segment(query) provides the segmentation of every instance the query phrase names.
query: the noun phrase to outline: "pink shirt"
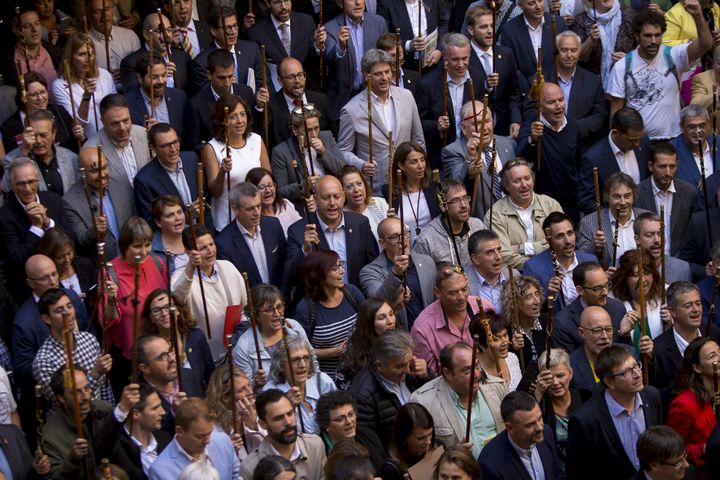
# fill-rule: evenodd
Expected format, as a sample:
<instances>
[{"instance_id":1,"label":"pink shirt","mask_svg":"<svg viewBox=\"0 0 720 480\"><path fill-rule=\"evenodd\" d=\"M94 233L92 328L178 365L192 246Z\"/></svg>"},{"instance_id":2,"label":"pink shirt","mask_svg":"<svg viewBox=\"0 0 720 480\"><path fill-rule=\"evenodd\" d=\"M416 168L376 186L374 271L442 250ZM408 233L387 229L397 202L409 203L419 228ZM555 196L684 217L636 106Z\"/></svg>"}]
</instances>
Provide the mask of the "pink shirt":
<instances>
[{"instance_id":1,"label":"pink shirt","mask_svg":"<svg viewBox=\"0 0 720 480\"><path fill-rule=\"evenodd\" d=\"M123 350L125 358L131 358L131 352L133 340L133 322L134 310L132 301L134 290L134 266L126 262L117 256L112 262L113 268L117 274L118 298L118 308L120 315L118 320L106 323L108 344L114 345ZM157 268L154 260L149 255L139 267L138 318L138 332L140 331L142 319L141 314L145 300L150 293L158 288L166 288L166 272L164 263L160 259L161 269Z\"/></svg>"},{"instance_id":2,"label":"pink shirt","mask_svg":"<svg viewBox=\"0 0 720 480\"><path fill-rule=\"evenodd\" d=\"M21 74L24 75L27 73L27 63L29 62L31 71L42 74L47 81L48 89L54 80L58 78L58 75L48 51L44 47L40 46L39 54L35 57L29 57L26 61L23 49L19 46L16 46L13 58L16 67L18 65L17 61L20 61L20 66Z\"/></svg>"},{"instance_id":3,"label":"pink shirt","mask_svg":"<svg viewBox=\"0 0 720 480\"><path fill-rule=\"evenodd\" d=\"M440 352L446 345L458 342L463 342L471 346L473 341L469 328L471 318L467 314L462 330L458 329L456 325L446 320L441 307L440 300L436 300L425 308L416 319L411 330L411 335L415 345L414 354L425 360L434 373L440 374L439 359ZM469 301L473 313L477 313L476 296L469 296ZM486 311L495 309L487 300L483 300L483 307Z\"/></svg>"}]
</instances>

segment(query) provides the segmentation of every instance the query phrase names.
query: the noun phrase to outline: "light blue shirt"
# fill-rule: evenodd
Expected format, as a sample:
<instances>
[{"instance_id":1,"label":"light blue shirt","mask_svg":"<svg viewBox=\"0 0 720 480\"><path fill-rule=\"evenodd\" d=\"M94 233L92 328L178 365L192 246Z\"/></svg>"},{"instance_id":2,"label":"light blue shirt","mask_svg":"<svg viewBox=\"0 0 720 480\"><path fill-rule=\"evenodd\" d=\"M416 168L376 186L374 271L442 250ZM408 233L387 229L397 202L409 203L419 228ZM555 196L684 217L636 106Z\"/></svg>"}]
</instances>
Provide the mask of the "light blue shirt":
<instances>
[{"instance_id":1,"label":"light blue shirt","mask_svg":"<svg viewBox=\"0 0 720 480\"><path fill-rule=\"evenodd\" d=\"M447 75L447 82L449 94L452 104L454 114L456 137L459 138L461 134L460 124L461 122L461 112L463 103L464 91L467 82L470 78L469 71L466 71L465 76L457 83L453 80L449 73Z\"/></svg>"},{"instance_id":2,"label":"light blue shirt","mask_svg":"<svg viewBox=\"0 0 720 480\"><path fill-rule=\"evenodd\" d=\"M155 119L160 123L170 123L169 114L166 101L164 95L160 96L158 104L155 107ZM143 88L140 88L141 95L143 99L146 109L149 115L151 114L152 110L150 102L150 97L148 96Z\"/></svg>"},{"instance_id":3,"label":"light blue shirt","mask_svg":"<svg viewBox=\"0 0 720 480\"><path fill-rule=\"evenodd\" d=\"M533 444L529 449L523 449L513 442L512 438L508 435L508 439L518 455L522 463L532 480L545 480L545 474L541 458L537 449L537 445Z\"/></svg>"},{"instance_id":4,"label":"light blue shirt","mask_svg":"<svg viewBox=\"0 0 720 480\"><path fill-rule=\"evenodd\" d=\"M305 386L305 400L312 406L312 411L308 411L303 403L300 408L304 429L302 431L299 419L297 421L298 432L315 434L319 435L321 433L316 423L315 414L317 402L321 395L338 389L332 379L325 373L318 371L315 374L307 379ZM261 390L266 390L274 388L278 389L284 392L288 392L291 388L290 384L286 381L281 384L277 384L272 379Z\"/></svg>"},{"instance_id":5,"label":"light blue shirt","mask_svg":"<svg viewBox=\"0 0 720 480\"><path fill-rule=\"evenodd\" d=\"M119 239L119 224L117 218L109 193L106 188L104 191L104 196L102 202L103 208L103 212L107 219L107 224L108 228L111 232L116 240ZM93 195L96 201L99 201L99 197L96 191Z\"/></svg>"},{"instance_id":6,"label":"light blue shirt","mask_svg":"<svg viewBox=\"0 0 720 480\"><path fill-rule=\"evenodd\" d=\"M502 272L498 280L494 285L489 283L475 268L474 270L477 277L479 296L491 302L493 305L497 314L502 314L501 301L501 297L504 280Z\"/></svg>"},{"instance_id":7,"label":"light blue shirt","mask_svg":"<svg viewBox=\"0 0 720 480\"><path fill-rule=\"evenodd\" d=\"M474 459L478 457L482 449L488 440L492 439L497 433L493 416L482 394L478 391L473 401L470 434L470 440L473 444L472 452ZM453 401L453 405L462 425L466 425L467 419L467 411L464 405L460 401L459 397L454 390L450 389L450 395Z\"/></svg>"},{"instance_id":8,"label":"light blue shirt","mask_svg":"<svg viewBox=\"0 0 720 480\"><path fill-rule=\"evenodd\" d=\"M604 395L606 403L624 450L635 469L639 469L640 465L637 453L637 441L639 437L646 429L642 398L639 393L636 394L634 407L632 413L626 410L605 390Z\"/></svg>"},{"instance_id":9,"label":"light blue shirt","mask_svg":"<svg viewBox=\"0 0 720 480\"><path fill-rule=\"evenodd\" d=\"M329 248L337 253L340 260L344 263L346 267L344 271L344 281L348 283L347 258L347 249L345 228L344 219L344 214L337 228L332 229L326 224L322 220L318 214L317 218L320 229L324 234L328 244Z\"/></svg>"},{"instance_id":10,"label":"light blue shirt","mask_svg":"<svg viewBox=\"0 0 720 480\"><path fill-rule=\"evenodd\" d=\"M184 205L191 204L193 200L191 194L184 172L182 164L182 160L180 160L175 171L163 165L163 167L171 181L176 188Z\"/></svg>"},{"instance_id":11,"label":"light blue shirt","mask_svg":"<svg viewBox=\"0 0 720 480\"><path fill-rule=\"evenodd\" d=\"M3 449L0 447L0 472L2 472L8 480L13 480L13 476L11 468L8 460Z\"/></svg>"},{"instance_id":12,"label":"light blue shirt","mask_svg":"<svg viewBox=\"0 0 720 480\"><path fill-rule=\"evenodd\" d=\"M570 76L566 82L561 75L557 75L558 84L564 96L565 102L565 112L567 115L569 104L569 99L573 81L575 73L575 70Z\"/></svg>"},{"instance_id":13,"label":"light blue shirt","mask_svg":"<svg viewBox=\"0 0 720 480\"><path fill-rule=\"evenodd\" d=\"M364 19L362 19L357 24L346 17L346 23L349 29L350 38L354 52L353 86L353 90L358 90L363 82L361 70L361 60L364 53Z\"/></svg>"},{"instance_id":14,"label":"light blue shirt","mask_svg":"<svg viewBox=\"0 0 720 480\"><path fill-rule=\"evenodd\" d=\"M379 376L384 387L391 393L395 394L399 401L401 405L405 405L410 399L411 393L408 388L404 379L398 384L392 382L381 375Z\"/></svg>"}]
</instances>

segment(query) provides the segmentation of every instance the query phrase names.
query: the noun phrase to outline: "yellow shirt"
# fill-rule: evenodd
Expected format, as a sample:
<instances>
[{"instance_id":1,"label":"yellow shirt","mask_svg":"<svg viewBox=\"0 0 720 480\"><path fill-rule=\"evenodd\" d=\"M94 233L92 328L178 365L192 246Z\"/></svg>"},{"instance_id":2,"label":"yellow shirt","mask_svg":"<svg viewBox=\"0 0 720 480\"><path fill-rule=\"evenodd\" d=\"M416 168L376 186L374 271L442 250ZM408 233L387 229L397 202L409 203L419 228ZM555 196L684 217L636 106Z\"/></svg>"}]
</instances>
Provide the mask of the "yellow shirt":
<instances>
[{"instance_id":1,"label":"yellow shirt","mask_svg":"<svg viewBox=\"0 0 720 480\"><path fill-rule=\"evenodd\" d=\"M670 8L665 15L667 25L667 29L663 36L663 44L673 46L688 42L693 39L697 38L698 34L695 22L692 17L684 8L680 1ZM713 14L716 30L720 25L720 7L715 3L713 3Z\"/></svg>"}]
</instances>

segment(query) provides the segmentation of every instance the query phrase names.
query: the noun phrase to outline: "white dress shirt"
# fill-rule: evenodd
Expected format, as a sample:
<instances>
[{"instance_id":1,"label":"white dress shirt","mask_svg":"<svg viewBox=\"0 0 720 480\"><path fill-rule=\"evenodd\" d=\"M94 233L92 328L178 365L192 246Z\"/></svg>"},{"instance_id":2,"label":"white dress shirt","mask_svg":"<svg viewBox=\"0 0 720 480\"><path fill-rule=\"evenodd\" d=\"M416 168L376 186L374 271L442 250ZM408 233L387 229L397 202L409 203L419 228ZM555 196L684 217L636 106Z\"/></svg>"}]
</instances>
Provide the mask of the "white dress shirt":
<instances>
[{"instance_id":1,"label":"white dress shirt","mask_svg":"<svg viewBox=\"0 0 720 480\"><path fill-rule=\"evenodd\" d=\"M629 250L632 250L636 248L636 244L634 236L633 224L635 219L633 210L629 220L624 224L620 224L620 229L618 237L617 257L618 262L623 253ZM611 221L611 229L614 237L616 227L618 223L611 213L610 215ZM613 238L608 240L612 242Z\"/></svg>"},{"instance_id":2,"label":"white dress shirt","mask_svg":"<svg viewBox=\"0 0 720 480\"><path fill-rule=\"evenodd\" d=\"M658 215L660 214L660 205L664 206L664 217L665 254L670 256L671 246L671 226L670 222L672 210L673 197L676 192L673 180L668 189L664 191L658 188L655 183L653 177L651 177L651 185Z\"/></svg>"},{"instance_id":3,"label":"white dress shirt","mask_svg":"<svg viewBox=\"0 0 720 480\"><path fill-rule=\"evenodd\" d=\"M534 55L537 61L538 48L542 46L542 33L545 19L543 17L539 25L535 28L532 27L525 16L523 16L524 21L528 29L528 31L533 47L534 51Z\"/></svg>"},{"instance_id":4,"label":"white dress shirt","mask_svg":"<svg viewBox=\"0 0 720 480\"><path fill-rule=\"evenodd\" d=\"M387 99L384 101L373 92L371 92L372 103L374 106L376 111L382 116L383 120L389 131L396 132L396 118L394 106L394 101L392 93L389 93Z\"/></svg>"},{"instance_id":5,"label":"white dress shirt","mask_svg":"<svg viewBox=\"0 0 720 480\"><path fill-rule=\"evenodd\" d=\"M608 136L611 149L617 162L620 171L632 177L636 185L640 183L640 172L638 162L633 148L627 152L623 152L614 142L612 138L612 133Z\"/></svg>"},{"instance_id":6,"label":"white dress shirt","mask_svg":"<svg viewBox=\"0 0 720 480\"><path fill-rule=\"evenodd\" d=\"M257 226L254 235L249 232L240 222L236 220L236 223L241 233L253 256L254 262L258 268L258 272L262 280L262 283L269 283L269 269L267 263L267 258L262 236L260 224Z\"/></svg>"}]
</instances>

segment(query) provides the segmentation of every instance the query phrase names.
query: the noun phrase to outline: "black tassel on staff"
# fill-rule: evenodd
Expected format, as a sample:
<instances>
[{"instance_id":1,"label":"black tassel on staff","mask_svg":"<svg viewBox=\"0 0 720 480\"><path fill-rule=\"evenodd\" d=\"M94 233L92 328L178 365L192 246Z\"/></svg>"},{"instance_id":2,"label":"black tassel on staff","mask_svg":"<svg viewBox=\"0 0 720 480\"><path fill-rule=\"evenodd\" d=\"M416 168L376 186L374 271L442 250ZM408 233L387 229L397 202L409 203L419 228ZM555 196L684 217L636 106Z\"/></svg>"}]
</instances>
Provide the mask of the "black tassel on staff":
<instances>
[{"instance_id":1,"label":"black tassel on staff","mask_svg":"<svg viewBox=\"0 0 720 480\"><path fill-rule=\"evenodd\" d=\"M287 332L285 319L283 314L281 329L282 331L282 339L286 354L286 359L288 368L289 376L288 381L291 387L297 386L294 373L289 345ZM297 406L298 415L297 416L299 420L301 431L301 433L305 433L305 427L302 412L301 402Z\"/></svg>"},{"instance_id":2,"label":"black tassel on staff","mask_svg":"<svg viewBox=\"0 0 720 480\"><path fill-rule=\"evenodd\" d=\"M212 338L207 305L204 286L204 281L202 278L202 271L200 265L197 265L197 271L202 301L206 328L208 339ZM197 242L194 222L193 219L192 206L187 206L188 219L188 223L191 239L191 245L194 250L197 250Z\"/></svg>"},{"instance_id":3,"label":"black tassel on staff","mask_svg":"<svg viewBox=\"0 0 720 480\"><path fill-rule=\"evenodd\" d=\"M458 273L463 273L464 271L460 258L459 249L456 237L453 231L452 225L448 210L448 204L446 195L442 188L439 170L436 169L432 171L433 178L436 186L436 193L440 207L443 212L443 216L446 223L447 232L451 239L456 261L457 263L454 262L454 270Z\"/></svg>"},{"instance_id":4,"label":"black tassel on staff","mask_svg":"<svg viewBox=\"0 0 720 480\"><path fill-rule=\"evenodd\" d=\"M400 28L396 28L395 37L395 82L396 86L400 87L401 77L401 64L400 59L402 51L401 49L401 45Z\"/></svg>"},{"instance_id":5,"label":"black tassel on staff","mask_svg":"<svg viewBox=\"0 0 720 480\"><path fill-rule=\"evenodd\" d=\"M547 334L546 341L546 369L550 370L551 353L553 337L553 325L554 299L554 294L548 294L547 301L548 301L547 320L547 325L546 330Z\"/></svg>"},{"instance_id":6,"label":"black tassel on staff","mask_svg":"<svg viewBox=\"0 0 720 480\"><path fill-rule=\"evenodd\" d=\"M711 227L710 214L706 181L705 172L704 159L704 155L702 145L702 141L698 140L698 150L700 165L701 181L701 187L703 194L703 199L705 212L707 232L708 232L709 247L712 248L713 242Z\"/></svg>"},{"instance_id":7,"label":"black tassel on staff","mask_svg":"<svg viewBox=\"0 0 720 480\"><path fill-rule=\"evenodd\" d=\"M613 243L613 251L612 266L617 266L617 258L619 242L619 229L620 227L619 222L620 210L621 209L617 208L615 214L615 223L616 221L615 227Z\"/></svg>"}]
</instances>

